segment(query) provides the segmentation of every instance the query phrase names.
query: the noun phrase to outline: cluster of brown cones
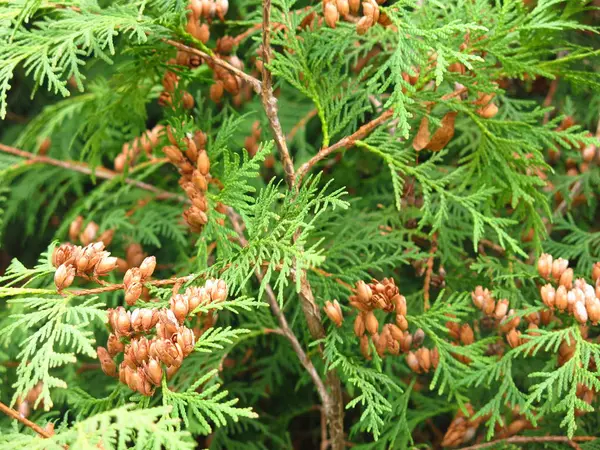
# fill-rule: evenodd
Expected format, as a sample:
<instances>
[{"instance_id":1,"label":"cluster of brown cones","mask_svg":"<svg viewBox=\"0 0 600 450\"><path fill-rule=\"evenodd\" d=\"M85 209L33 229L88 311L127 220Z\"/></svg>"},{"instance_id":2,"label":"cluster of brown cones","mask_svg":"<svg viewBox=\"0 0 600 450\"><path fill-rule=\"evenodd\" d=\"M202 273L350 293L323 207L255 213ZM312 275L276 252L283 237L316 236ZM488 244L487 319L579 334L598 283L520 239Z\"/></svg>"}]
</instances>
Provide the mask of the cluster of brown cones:
<instances>
[{"instance_id":1,"label":"cluster of brown cones","mask_svg":"<svg viewBox=\"0 0 600 450\"><path fill-rule=\"evenodd\" d=\"M417 373L425 373L438 366L439 356L437 349L431 350L421 346L425 337L423 330L418 329L412 334L408 331L409 325L406 318L407 312L406 298L400 294L393 279L385 278L381 281L375 280L368 284L361 280L357 282L354 295L349 297L350 305L358 312L354 321L354 332L360 339L360 346L361 352L366 359L371 359L371 348L370 343L372 342L378 355L383 358L386 354L397 355L401 353L406 353L406 360L410 369ZM343 324L343 314L338 301L326 302L324 310L328 317L339 327ZM394 323L386 323L381 326L373 311L380 310L386 313L394 313L395 317ZM411 348L418 348L414 353Z\"/></svg>"},{"instance_id":2,"label":"cluster of brown cones","mask_svg":"<svg viewBox=\"0 0 600 450\"><path fill-rule=\"evenodd\" d=\"M93 221L89 221L84 228L83 225L85 221L84 216L78 215L71 223L69 229L69 238L72 243L80 242L84 245L88 245L93 242L98 241L102 241L107 248L112 241L114 234L114 230L107 230L99 234L99 225Z\"/></svg>"},{"instance_id":3,"label":"cluster of brown cones","mask_svg":"<svg viewBox=\"0 0 600 450\"><path fill-rule=\"evenodd\" d=\"M163 151L173 165L177 167L181 175L179 183L193 204L184 212L183 216L191 231L199 234L207 222L208 203L205 195L208 189L210 162L206 149L206 135L200 130L196 131L193 137L187 135L184 139L185 149L180 149L178 142L173 136L169 128L167 128L167 134L172 145L163 146Z\"/></svg>"},{"instance_id":4,"label":"cluster of brown cones","mask_svg":"<svg viewBox=\"0 0 600 450\"><path fill-rule=\"evenodd\" d=\"M509 345L514 348L526 342L529 336L534 335L535 331L531 331L539 328L540 323L547 325L553 319L553 315L551 311L534 312L523 317L528 325L528 334L524 336L518 328L522 321L521 316L517 314L515 310L509 308L509 302L507 299L495 300L488 289L478 285L471 294L474 304L486 315L488 320L493 322L493 326L506 335L506 339Z\"/></svg>"},{"instance_id":5,"label":"cluster of brown cones","mask_svg":"<svg viewBox=\"0 0 600 450\"><path fill-rule=\"evenodd\" d=\"M385 3L385 0L366 0L361 2L360 0L323 0L322 4L323 8L323 13L326 24L331 28L335 28L337 23L341 18L351 22L356 22L356 30L359 35L365 34L368 29L378 23L384 26L390 25L391 21L387 15L379 10L379 4ZM361 4L362 2L362 14L360 14Z\"/></svg>"},{"instance_id":6,"label":"cluster of brown cones","mask_svg":"<svg viewBox=\"0 0 600 450\"><path fill-rule=\"evenodd\" d=\"M446 447L455 447L470 441L475 435L479 426L485 419L483 416L476 419L471 418L476 414L471 404L466 404L465 407L467 411L467 415L459 409L448 428L441 443L441 446Z\"/></svg>"},{"instance_id":7,"label":"cluster of brown cones","mask_svg":"<svg viewBox=\"0 0 600 450\"><path fill-rule=\"evenodd\" d=\"M57 268L54 277L54 281L58 291L60 291L70 286L73 282L75 277L77 276L87 279L97 279L98 277L105 276L117 267L117 258L110 256L110 252L104 251L105 245L100 241L89 244L83 247L69 243L64 243L54 249L52 256L52 265Z\"/></svg>"},{"instance_id":8,"label":"cluster of brown cones","mask_svg":"<svg viewBox=\"0 0 600 450\"><path fill-rule=\"evenodd\" d=\"M200 306L224 301L227 296L227 286L223 280L210 279L206 282L204 287L190 287L182 294L176 294L170 299L170 309L157 309L143 308L127 311L122 307L109 310L108 321L111 330L106 347L98 347L97 352L102 369L107 375L117 377L133 390L150 397L156 386L160 385L164 374L169 378L179 370L183 361L194 349L195 341L202 331L200 328L192 329L184 325L185 320ZM114 358L123 353L123 361L117 366ZM210 314L208 327L214 325L214 317Z\"/></svg>"},{"instance_id":9,"label":"cluster of brown cones","mask_svg":"<svg viewBox=\"0 0 600 450\"><path fill-rule=\"evenodd\" d=\"M556 308L560 312L566 312L574 316L579 323L584 324L589 320L596 326L600 320L600 278L600 263L593 264L592 275L595 286L590 285L582 278L574 279L573 269L568 267L569 263L566 259L560 258L554 259L550 254L541 254L537 266L539 275L548 281L553 280L555 284L549 283L541 287L542 302L552 311Z\"/></svg>"},{"instance_id":10,"label":"cluster of brown cones","mask_svg":"<svg viewBox=\"0 0 600 450\"><path fill-rule=\"evenodd\" d=\"M147 131L140 137L136 137L133 141L124 143L122 147L122 151L118 154L114 161L114 169L118 172L122 172L126 166L132 167L143 150L149 158L152 158L152 151L158 144L160 137L164 130L164 125L156 125L155 127Z\"/></svg>"},{"instance_id":11,"label":"cluster of brown cones","mask_svg":"<svg viewBox=\"0 0 600 450\"><path fill-rule=\"evenodd\" d=\"M225 91L235 97L241 96L245 97L251 94L251 89L247 89L243 92L243 88L245 85L242 79L232 73L220 65L216 64L210 59L207 63L213 72L214 83L211 87L209 93L211 100L216 103L220 103ZM225 60L232 66L240 70L244 70L244 64L236 55L225 56L223 55L219 57Z\"/></svg>"}]
</instances>

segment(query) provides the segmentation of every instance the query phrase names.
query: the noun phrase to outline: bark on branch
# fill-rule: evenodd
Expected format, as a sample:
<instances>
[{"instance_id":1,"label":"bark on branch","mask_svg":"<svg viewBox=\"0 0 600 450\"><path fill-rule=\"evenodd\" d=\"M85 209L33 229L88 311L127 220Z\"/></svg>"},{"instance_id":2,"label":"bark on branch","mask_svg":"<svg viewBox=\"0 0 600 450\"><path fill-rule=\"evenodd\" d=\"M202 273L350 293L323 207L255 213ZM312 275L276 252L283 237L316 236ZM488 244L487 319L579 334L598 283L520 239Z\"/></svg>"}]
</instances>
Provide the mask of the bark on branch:
<instances>
[{"instance_id":1,"label":"bark on branch","mask_svg":"<svg viewBox=\"0 0 600 450\"><path fill-rule=\"evenodd\" d=\"M272 85L272 76L268 67L272 60L272 50L270 42L271 22L271 0L263 0L263 14L262 29L263 33L262 46L263 65L262 72L262 84L261 95L262 103L272 131L284 169L286 181L289 187L294 186L295 182L294 166L288 149L287 144L278 116L277 100L274 95Z\"/></svg>"}]
</instances>

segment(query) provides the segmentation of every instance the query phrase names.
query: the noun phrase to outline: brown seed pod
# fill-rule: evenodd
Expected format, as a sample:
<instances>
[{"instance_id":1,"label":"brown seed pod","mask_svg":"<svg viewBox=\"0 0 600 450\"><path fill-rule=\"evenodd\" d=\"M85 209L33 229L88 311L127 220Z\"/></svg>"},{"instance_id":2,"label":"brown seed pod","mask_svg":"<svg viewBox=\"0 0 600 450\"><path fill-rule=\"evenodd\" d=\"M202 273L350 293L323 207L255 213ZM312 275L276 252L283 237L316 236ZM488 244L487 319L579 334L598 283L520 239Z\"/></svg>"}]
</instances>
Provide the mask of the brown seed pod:
<instances>
[{"instance_id":1,"label":"brown seed pod","mask_svg":"<svg viewBox=\"0 0 600 450\"><path fill-rule=\"evenodd\" d=\"M142 366L144 373L146 377L150 382L156 386L158 386L161 384L163 372L160 362L154 358L150 358L148 362L144 362L143 366Z\"/></svg>"},{"instance_id":2,"label":"brown seed pod","mask_svg":"<svg viewBox=\"0 0 600 450\"><path fill-rule=\"evenodd\" d=\"M173 313L176 319L182 324L189 312L189 305L186 297L180 294L176 294L171 298L170 303L170 309Z\"/></svg>"},{"instance_id":3,"label":"brown seed pod","mask_svg":"<svg viewBox=\"0 0 600 450\"><path fill-rule=\"evenodd\" d=\"M175 146L165 146L164 148L163 146L163 151L169 160L172 164L178 166L182 165L184 161L183 156L180 150Z\"/></svg>"},{"instance_id":4,"label":"brown seed pod","mask_svg":"<svg viewBox=\"0 0 600 450\"><path fill-rule=\"evenodd\" d=\"M58 291L60 291L70 286L74 280L75 276L75 270L72 266L68 266L62 263L57 269L54 276L54 282Z\"/></svg>"},{"instance_id":5,"label":"brown seed pod","mask_svg":"<svg viewBox=\"0 0 600 450\"><path fill-rule=\"evenodd\" d=\"M150 343L146 337L140 337L140 338L132 340L129 349L132 358L137 366L141 366L143 362L148 360Z\"/></svg>"},{"instance_id":6,"label":"brown seed pod","mask_svg":"<svg viewBox=\"0 0 600 450\"><path fill-rule=\"evenodd\" d=\"M133 282L125 289L125 300L128 305L133 306L140 297L143 289L143 285L139 282Z\"/></svg>"},{"instance_id":7,"label":"brown seed pod","mask_svg":"<svg viewBox=\"0 0 600 450\"><path fill-rule=\"evenodd\" d=\"M496 306L495 301L490 297L486 297L484 300L482 311L487 315L491 315L494 313Z\"/></svg>"},{"instance_id":8,"label":"brown seed pod","mask_svg":"<svg viewBox=\"0 0 600 450\"><path fill-rule=\"evenodd\" d=\"M415 352L415 353L419 363L419 365L423 372L427 373L430 369L431 365L430 351L426 348L422 347Z\"/></svg>"},{"instance_id":9,"label":"brown seed pod","mask_svg":"<svg viewBox=\"0 0 600 450\"><path fill-rule=\"evenodd\" d=\"M349 4L348 0L336 0L336 6L337 10L341 16L345 16L349 14L350 10Z\"/></svg>"},{"instance_id":10,"label":"brown seed pod","mask_svg":"<svg viewBox=\"0 0 600 450\"><path fill-rule=\"evenodd\" d=\"M372 311L368 311L370 312L366 313L365 320L365 326L368 333L372 335L378 332L378 330L379 324L377 319Z\"/></svg>"},{"instance_id":11,"label":"brown seed pod","mask_svg":"<svg viewBox=\"0 0 600 450\"><path fill-rule=\"evenodd\" d=\"M225 17L224 17L227 13L229 6L229 1L227 0L215 0L216 13L220 20L223 21L225 20Z\"/></svg>"},{"instance_id":12,"label":"brown seed pod","mask_svg":"<svg viewBox=\"0 0 600 450\"><path fill-rule=\"evenodd\" d=\"M79 238L83 245L87 246L93 242L96 238L99 228L98 224L92 221L90 221L86 226L81 234Z\"/></svg>"},{"instance_id":13,"label":"brown seed pod","mask_svg":"<svg viewBox=\"0 0 600 450\"><path fill-rule=\"evenodd\" d=\"M175 343L174 344L171 340L161 339L156 341L156 350L159 358L162 362L168 366L174 366L179 367L183 360L183 352L179 344Z\"/></svg>"},{"instance_id":14,"label":"brown seed pod","mask_svg":"<svg viewBox=\"0 0 600 450\"><path fill-rule=\"evenodd\" d=\"M63 264L68 264L72 263L75 250L75 246L70 243L64 243L55 248L52 254L52 265L57 268Z\"/></svg>"},{"instance_id":15,"label":"brown seed pod","mask_svg":"<svg viewBox=\"0 0 600 450\"><path fill-rule=\"evenodd\" d=\"M366 304L370 303L373 294L371 289L369 285L368 285L363 281L361 280L356 283L356 290L358 298L362 303Z\"/></svg>"},{"instance_id":16,"label":"brown seed pod","mask_svg":"<svg viewBox=\"0 0 600 450\"><path fill-rule=\"evenodd\" d=\"M98 240L103 242L103 244L107 247L111 244L114 236L114 230L110 229L109 229L100 234L98 238Z\"/></svg>"},{"instance_id":17,"label":"brown seed pod","mask_svg":"<svg viewBox=\"0 0 600 450\"><path fill-rule=\"evenodd\" d=\"M214 102L219 104L221 100L224 92L224 87L222 81L218 80L211 86L209 93L210 99Z\"/></svg>"},{"instance_id":18,"label":"brown seed pod","mask_svg":"<svg viewBox=\"0 0 600 450\"><path fill-rule=\"evenodd\" d=\"M567 289L572 289L573 285L573 278L574 274L572 268L567 268L561 275L559 280L559 284L563 286Z\"/></svg>"},{"instance_id":19,"label":"brown seed pod","mask_svg":"<svg viewBox=\"0 0 600 450\"><path fill-rule=\"evenodd\" d=\"M417 373L421 373L421 367L418 359L416 355L411 351L407 353L406 358L406 362L409 367L413 372Z\"/></svg>"},{"instance_id":20,"label":"brown seed pod","mask_svg":"<svg viewBox=\"0 0 600 450\"><path fill-rule=\"evenodd\" d=\"M554 309L555 301L556 291L554 287L550 284L547 284L541 287L541 296L543 301L545 305L552 309L553 307Z\"/></svg>"},{"instance_id":21,"label":"brown seed pod","mask_svg":"<svg viewBox=\"0 0 600 450\"><path fill-rule=\"evenodd\" d=\"M395 322L398 327L403 331L407 330L409 325L408 324L406 317L400 314L396 314L395 318Z\"/></svg>"},{"instance_id":22,"label":"brown seed pod","mask_svg":"<svg viewBox=\"0 0 600 450\"><path fill-rule=\"evenodd\" d=\"M339 19L339 13L335 5L331 2L327 2L324 7L324 15L326 24L331 28L335 28L336 24Z\"/></svg>"},{"instance_id":23,"label":"brown seed pod","mask_svg":"<svg viewBox=\"0 0 600 450\"><path fill-rule=\"evenodd\" d=\"M331 321L335 323L338 328L342 326L343 320L343 314L340 306L338 301L334 300L333 302L327 301L324 307L324 311Z\"/></svg>"},{"instance_id":24,"label":"brown seed pod","mask_svg":"<svg viewBox=\"0 0 600 450\"><path fill-rule=\"evenodd\" d=\"M463 345L469 345L473 343L474 341L474 334L473 330L469 324L466 323L461 326L460 331L460 340Z\"/></svg>"},{"instance_id":25,"label":"brown seed pod","mask_svg":"<svg viewBox=\"0 0 600 450\"><path fill-rule=\"evenodd\" d=\"M405 353L409 351L412 345L413 339L412 335L407 331L404 331L402 339L399 343L402 352Z\"/></svg>"},{"instance_id":26,"label":"brown seed pod","mask_svg":"<svg viewBox=\"0 0 600 450\"><path fill-rule=\"evenodd\" d=\"M511 330L515 328L520 324L521 318L514 314L514 310L510 310L507 315L500 323L500 331L507 334Z\"/></svg>"},{"instance_id":27,"label":"brown seed pod","mask_svg":"<svg viewBox=\"0 0 600 450\"><path fill-rule=\"evenodd\" d=\"M109 310L109 323L113 331L117 337L126 336L130 335L131 325L131 317L130 313L126 311L123 307L120 306L115 309Z\"/></svg>"},{"instance_id":28,"label":"brown seed pod","mask_svg":"<svg viewBox=\"0 0 600 450\"><path fill-rule=\"evenodd\" d=\"M552 274L553 278L557 281L559 280L563 273L568 267L569 261L565 259L561 258L557 258L559 259L554 260L552 266Z\"/></svg>"},{"instance_id":29,"label":"brown seed pod","mask_svg":"<svg viewBox=\"0 0 600 450\"><path fill-rule=\"evenodd\" d=\"M600 320L600 301L596 297L594 300L589 302L590 303L586 303L586 307L588 315L589 318L593 325L597 325Z\"/></svg>"},{"instance_id":30,"label":"brown seed pod","mask_svg":"<svg viewBox=\"0 0 600 450\"><path fill-rule=\"evenodd\" d=\"M112 358L107 350L103 347L97 347L97 355L100 362L102 371L107 375L113 377L117 375L116 368L116 364Z\"/></svg>"},{"instance_id":31,"label":"brown seed pod","mask_svg":"<svg viewBox=\"0 0 600 450\"><path fill-rule=\"evenodd\" d=\"M358 313L356 317L354 323L354 332L357 337L361 337L364 335L365 331L365 322L362 313Z\"/></svg>"},{"instance_id":32,"label":"brown seed pod","mask_svg":"<svg viewBox=\"0 0 600 450\"><path fill-rule=\"evenodd\" d=\"M185 91L184 91L182 95L182 102L184 109L191 110L194 106L195 102L193 97L189 92Z\"/></svg>"},{"instance_id":33,"label":"brown seed pod","mask_svg":"<svg viewBox=\"0 0 600 450\"><path fill-rule=\"evenodd\" d=\"M139 272L143 281L147 279L153 274L156 266L156 259L153 255L148 257L144 258L139 267Z\"/></svg>"},{"instance_id":34,"label":"brown seed pod","mask_svg":"<svg viewBox=\"0 0 600 450\"><path fill-rule=\"evenodd\" d=\"M110 254L106 253L98 262L94 268L94 274L99 277L108 275L110 272L116 268L117 258L108 256Z\"/></svg>"},{"instance_id":35,"label":"brown seed pod","mask_svg":"<svg viewBox=\"0 0 600 450\"><path fill-rule=\"evenodd\" d=\"M360 6L360 0L348 0L350 12L355 15L358 13Z\"/></svg>"},{"instance_id":36,"label":"brown seed pod","mask_svg":"<svg viewBox=\"0 0 600 450\"><path fill-rule=\"evenodd\" d=\"M115 334L111 333L110 332L107 342L107 350L111 357L113 357L120 353L124 351L124 345L121 341Z\"/></svg>"},{"instance_id":37,"label":"brown seed pod","mask_svg":"<svg viewBox=\"0 0 600 450\"><path fill-rule=\"evenodd\" d=\"M575 302L573 310L573 314L575 318L579 323L584 324L587 322L588 318L588 313L584 303L582 302Z\"/></svg>"},{"instance_id":38,"label":"brown seed pod","mask_svg":"<svg viewBox=\"0 0 600 450\"><path fill-rule=\"evenodd\" d=\"M207 153L205 150L201 150L198 154L197 163L197 167L201 174L205 176L208 175L210 168L210 161Z\"/></svg>"},{"instance_id":39,"label":"brown seed pod","mask_svg":"<svg viewBox=\"0 0 600 450\"><path fill-rule=\"evenodd\" d=\"M395 340L399 342L402 340L404 335L402 331L397 325L393 324L387 324L383 327L387 327L389 331L390 336Z\"/></svg>"},{"instance_id":40,"label":"brown seed pod","mask_svg":"<svg viewBox=\"0 0 600 450\"><path fill-rule=\"evenodd\" d=\"M497 105L495 103L491 102L490 103L476 111L478 115L484 118L488 119L492 118L497 114L499 110Z\"/></svg>"},{"instance_id":41,"label":"brown seed pod","mask_svg":"<svg viewBox=\"0 0 600 450\"><path fill-rule=\"evenodd\" d=\"M568 297L567 289L563 286L559 286L556 291L555 300L555 305L561 312L568 308L568 300L567 295Z\"/></svg>"},{"instance_id":42,"label":"brown seed pod","mask_svg":"<svg viewBox=\"0 0 600 450\"><path fill-rule=\"evenodd\" d=\"M240 89L238 81L236 77L227 73L225 77L222 80L224 90L233 95L237 95L238 94Z\"/></svg>"},{"instance_id":43,"label":"brown seed pod","mask_svg":"<svg viewBox=\"0 0 600 450\"><path fill-rule=\"evenodd\" d=\"M391 298L391 302L394 306L394 311L395 309L396 313L405 316L407 315L407 307L406 298L400 294L396 294Z\"/></svg>"},{"instance_id":44,"label":"brown seed pod","mask_svg":"<svg viewBox=\"0 0 600 450\"><path fill-rule=\"evenodd\" d=\"M521 338L520 340L521 335L520 331L518 331L514 328L507 333L506 337L507 341L511 347L511 348L515 348L521 344Z\"/></svg>"},{"instance_id":45,"label":"brown seed pod","mask_svg":"<svg viewBox=\"0 0 600 450\"><path fill-rule=\"evenodd\" d=\"M508 311L509 307L509 303L507 299L503 299L499 300L496 306L494 313L495 318L499 320L503 319L506 315Z\"/></svg>"},{"instance_id":46,"label":"brown seed pod","mask_svg":"<svg viewBox=\"0 0 600 450\"><path fill-rule=\"evenodd\" d=\"M423 343L425 338L425 334L423 330L419 327L414 333L412 336L412 345L415 349L416 348L420 347Z\"/></svg>"},{"instance_id":47,"label":"brown seed pod","mask_svg":"<svg viewBox=\"0 0 600 450\"><path fill-rule=\"evenodd\" d=\"M197 20L202 14L203 8L202 1L200 0L190 0L189 8L190 8L192 12L193 18Z\"/></svg>"}]
</instances>

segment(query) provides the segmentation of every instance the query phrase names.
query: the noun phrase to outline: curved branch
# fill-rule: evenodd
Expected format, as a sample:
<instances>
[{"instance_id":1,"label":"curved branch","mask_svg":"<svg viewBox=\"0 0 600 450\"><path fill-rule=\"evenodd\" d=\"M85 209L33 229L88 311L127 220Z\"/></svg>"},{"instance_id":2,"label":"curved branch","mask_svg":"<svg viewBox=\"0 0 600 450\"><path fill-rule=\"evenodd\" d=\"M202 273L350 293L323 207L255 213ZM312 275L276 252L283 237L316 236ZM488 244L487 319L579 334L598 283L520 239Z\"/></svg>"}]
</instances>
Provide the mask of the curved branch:
<instances>
[{"instance_id":1,"label":"curved branch","mask_svg":"<svg viewBox=\"0 0 600 450\"><path fill-rule=\"evenodd\" d=\"M65 290L61 292L68 295L79 296L91 295L120 290L125 288L124 284L112 284L96 288L76 290ZM192 280L196 275L193 274L182 277L159 280L152 280L143 283L154 286L167 286L185 283Z\"/></svg>"},{"instance_id":2,"label":"curved branch","mask_svg":"<svg viewBox=\"0 0 600 450\"><path fill-rule=\"evenodd\" d=\"M520 444L529 443L560 442L571 445L575 442L582 442L596 440L597 438L593 436L575 436L571 438L564 436L516 436L497 440L496 440L485 443L464 447L458 450L480 450L486 448L492 447L500 443L513 443Z\"/></svg>"},{"instance_id":3,"label":"curved branch","mask_svg":"<svg viewBox=\"0 0 600 450\"><path fill-rule=\"evenodd\" d=\"M332 153L343 148L345 148L353 146L355 141L360 140L364 138L380 125L393 116L393 109L388 109L379 116L366 124L360 127L357 131L350 135L345 137L331 146L323 148L307 162L302 165L299 169L296 176L298 184L303 178L314 165Z\"/></svg>"},{"instance_id":4,"label":"curved branch","mask_svg":"<svg viewBox=\"0 0 600 450\"><path fill-rule=\"evenodd\" d=\"M44 164L62 168L88 175L93 175L100 179L111 180L118 177L122 177L122 174L101 166L96 167L93 169L84 163L73 161L64 161L41 155L34 154L23 150L0 143L0 151L26 159L28 164ZM156 199L171 199L183 202L189 201L185 197L166 191L144 182L130 178L123 178L123 182L139 188L156 194Z\"/></svg>"}]
</instances>

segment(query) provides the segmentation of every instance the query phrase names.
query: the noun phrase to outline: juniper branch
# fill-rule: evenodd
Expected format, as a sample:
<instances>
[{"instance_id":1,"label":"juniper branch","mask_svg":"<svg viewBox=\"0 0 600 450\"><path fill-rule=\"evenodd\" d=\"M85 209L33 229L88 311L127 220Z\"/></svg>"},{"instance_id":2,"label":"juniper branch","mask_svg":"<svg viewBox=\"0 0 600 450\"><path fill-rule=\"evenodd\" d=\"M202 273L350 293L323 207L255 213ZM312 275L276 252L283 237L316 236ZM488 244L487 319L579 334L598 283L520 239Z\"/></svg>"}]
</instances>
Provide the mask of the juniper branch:
<instances>
[{"instance_id":1,"label":"juniper branch","mask_svg":"<svg viewBox=\"0 0 600 450\"><path fill-rule=\"evenodd\" d=\"M507 438L496 440L484 443L461 448L460 450L480 450L486 448L492 447L498 444L503 443L507 444L512 443L518 444L531 443L557 442L561 442L569 444L572 442L582 442L596 440L598 437L590 436L576 436L569 438L565 436L515 436Z\"/></svg>"},{"instance_id":2,"label":"juniper branch","mask_svg":"<svg viewBox=\"0 0 600 450\"><path fill-rule=\"evenodd\" d=\"M222 67L250 84L253 88L255 92L260 93L261 91L261 81L239 69L233 66L226 61L214 55L211 55L203 51L171 39L164 39L164 42L180 50L197 55Z\"/></svg>"},{"instance_id":3,"label":"juniper branch","mask_svg":"<svg viewBox=\"0 0 600 450\"><path fill-rule=\"evenodd\" d=\"M111 180L117 177L122 177L122 174L101 166L92 168L85 163L59 160L43 155L38 155L13 147L0 143L0 151L27 159L27 164L44 164L62 168L88 175L93 175L98 178L107 180ZM140 189L148 191L156 194L156 199L162 200L171 199L186 203L187 199L179 195L163 190L152 185L141 181L129 178L124 178L123 182L134 186Z\"/></svg>"},{"instance_id":4,"label":"juniper branch","mask_svg":"<svg viewBox=\"0 0 600 450\"><path fill-rule=\"evenodd\" d=\"M101 287L88 289L74 290L64 290L63 293L75 296L81 296L92 295L121 290L125 288L124 284L111 284ZM185 283L192 280L196 275L193 274L182 277L159 280L153 280L145 282L145 284L156 286L167 286Z\"/></svg>"},{"instance_id":5,"label":"juniper branch","mask_svg":"<svg viewBox=\"0 0 600 450\"><path fill-rule=\"evenodd\" d=\"M50 438L51 436L48 432L35 423L29 420L23 416L13 409L4 404L5 403L0 402L0 411L1 411L8 416L20 422L34 431L40 436L44 438Z\"/></svg>"},{"instance_id":6,"label":"juniper branch","mask_svg":"<svg viewBox=\"0 0 600 450\"><path fill-rule=\"evenodd\" d=\"M314 383L321 399L324 404L330 401L329 395L317 371L312 362L302 347L294 333L289 326L284 314L280 308L275 294L269 283L267 283L265 289L270 307L273 313L278 320L281 332L290 342L302 365L306 369ZM248 245L248 242L244 235L239 215L231 208L227 208L227 214L237 235L237 239L242 246ZM256 268L255 275L258 281L262 283L264 276L261 269Z\"/></svg>"},{"instance_id":7,"label":"juniper branch","mask_svg":"<svg viewBox=\"0 0 600 450\"><path fill-rule=\"evenodd\" d=\"M350 135L343 138L331 146L320 149L318 153L300 167L297 174L297 183L301 182L304 177L313 166L320 161L336 151L353 146L355 141L360 140L364 138L380 125L393 116L393 109L388 109L376 118L360 127L357 131Z\"/></svg>"},{"instance_id":8,"label":"juniper branch","mask_svg":"<svg viewBox=\"0 0 600 450\"><path fill-rule=\"evenodd\" d=\"M284 169L286 181L289 187L294 186L295 182L295 170L287 145L278 116L277 100L273 94L272 81L272 75L268 67L272 59L272 50L270 42L271 24L271 0L263 0L263 16L262 27L263 35L262 48L263 60L261 97L264 109L270 124Z\"/></svg>"}]
</instances>

